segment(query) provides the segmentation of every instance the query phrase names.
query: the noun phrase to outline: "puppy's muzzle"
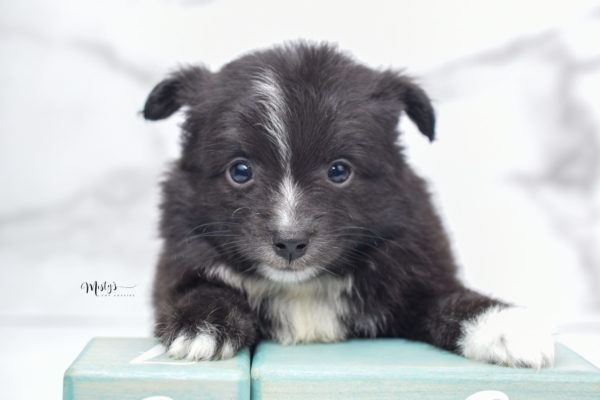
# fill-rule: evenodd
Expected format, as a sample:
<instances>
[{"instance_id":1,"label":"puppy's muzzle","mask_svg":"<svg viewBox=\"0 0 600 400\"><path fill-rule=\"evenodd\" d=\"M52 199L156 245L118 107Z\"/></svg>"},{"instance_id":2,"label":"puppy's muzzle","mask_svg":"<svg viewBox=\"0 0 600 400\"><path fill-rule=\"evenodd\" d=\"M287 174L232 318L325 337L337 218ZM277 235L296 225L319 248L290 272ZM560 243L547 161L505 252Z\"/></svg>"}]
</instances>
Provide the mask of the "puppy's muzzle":
<instances>
[{"instance_id":1,"label":"puppy's muzzle","mask_svg":"<svg viewBox=\"0 0 600 400\"><path fill-rule=\"evenodd\" d=\"M285 259L290 263L294 260L302 256L306 253L309 241L309 234L303 231L297 231L295 232L282 232L276 233L273 237L273 244L275 252L279 256Z\"/></svg>"}]
</instances>

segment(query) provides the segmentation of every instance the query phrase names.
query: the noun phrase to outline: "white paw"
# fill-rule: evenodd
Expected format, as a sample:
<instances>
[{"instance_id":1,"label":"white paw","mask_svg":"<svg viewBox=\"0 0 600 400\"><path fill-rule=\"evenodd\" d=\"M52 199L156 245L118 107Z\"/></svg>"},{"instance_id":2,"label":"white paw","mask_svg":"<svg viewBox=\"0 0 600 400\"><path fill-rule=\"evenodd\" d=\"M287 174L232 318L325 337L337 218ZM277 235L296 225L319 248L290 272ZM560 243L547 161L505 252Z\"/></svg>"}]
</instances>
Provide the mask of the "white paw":
<instances>
[{"instance_id":1,"label":"white paw","mask_svg":"<svg viewBox=\"0 0 600 400\"><path fill-rule=\"evenodd\" d=\"M170 356L179 359L183 359L196 361L201 360L217 360L232 357L235 353L235 349L230 341L226 340L220 348L217 345L217 341L214 335L210 333L200 333L193 337L180 335L172 342L167 351Z\"/></svg>"},{"instance_id":2,"label":"white paw","mask_svg":"<svg viewBox=\"0 0 600 400\"><path fill-rule=\"evenodd\" d=\"M463 322L462 329L462 336L459 340L459 346L464 356L471 359L515 367L528 367L538 369L545 367L552 366L554 361L554 341L547 326L540 323L536 323L536 319L526 309L511 307L506 308L498 307L492 307L472 320Z\"/></svg>"}]
</instances>

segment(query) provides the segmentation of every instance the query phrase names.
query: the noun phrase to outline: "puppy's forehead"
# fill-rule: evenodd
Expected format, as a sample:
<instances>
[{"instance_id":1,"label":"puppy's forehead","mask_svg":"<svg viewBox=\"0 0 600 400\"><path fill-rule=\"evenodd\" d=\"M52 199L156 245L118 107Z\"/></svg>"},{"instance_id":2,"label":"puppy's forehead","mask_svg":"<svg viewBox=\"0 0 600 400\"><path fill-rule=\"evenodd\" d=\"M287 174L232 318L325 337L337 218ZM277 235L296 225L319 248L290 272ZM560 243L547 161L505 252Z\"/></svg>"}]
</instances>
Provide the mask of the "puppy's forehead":
<instances>
[{"instance_id":1,"label":"puppy's forehead","mask_svg":"<svg viewBox=\"0 0 600 400\"><path fill-rule=\"evenodd\" d=\"M356 131L341 129L345 125L360 125L355 122L360 119L355 112L357 104L364 104L368 96L365 93L366 79L350 67L346 66L341 67L324 56L319 62L301 54L295 54L282 62L261 65L254 68L248 82L249 107L254 111L252 119L256 134L266 137L267 146L271 147L280 164L289 176L298 165L306 167L311 164L327 162L334 156L336 146L352 140L351 133L356 137Z\"/></svg>"}]
</instances>

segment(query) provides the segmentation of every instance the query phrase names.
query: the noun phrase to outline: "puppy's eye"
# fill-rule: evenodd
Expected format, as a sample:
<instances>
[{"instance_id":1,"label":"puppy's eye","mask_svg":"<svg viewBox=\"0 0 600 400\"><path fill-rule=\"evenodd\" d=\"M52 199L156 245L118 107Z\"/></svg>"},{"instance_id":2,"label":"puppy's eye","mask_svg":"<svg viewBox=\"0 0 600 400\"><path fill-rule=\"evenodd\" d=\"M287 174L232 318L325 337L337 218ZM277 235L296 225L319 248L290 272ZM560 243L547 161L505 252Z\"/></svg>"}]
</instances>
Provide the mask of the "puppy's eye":
<instances>
[{"instance_id":1,"label":"puppy's eye","mask_svg":"<svg viewBox=\"0 0 600 400\"><path fill-rule=\"evenodd\" d=\"M337 160L332 163L328 170L328 179L334 183L341 184L347 181L351 177L352 171L351 167L348 162L341 160Z\"/></svg>"},{"instance_id":2,"label":"puppy's eye","mask_svg":"<svg viewBox=\"0 0 600 400\"><path fill-rule=\"evenodd\" d=\"M231 165L228 171L227 177L232 184L242 185L247 183L253 179L253 172L248 160L242 159L238 160L235 160Z\"/></svg>"}]
</instances>

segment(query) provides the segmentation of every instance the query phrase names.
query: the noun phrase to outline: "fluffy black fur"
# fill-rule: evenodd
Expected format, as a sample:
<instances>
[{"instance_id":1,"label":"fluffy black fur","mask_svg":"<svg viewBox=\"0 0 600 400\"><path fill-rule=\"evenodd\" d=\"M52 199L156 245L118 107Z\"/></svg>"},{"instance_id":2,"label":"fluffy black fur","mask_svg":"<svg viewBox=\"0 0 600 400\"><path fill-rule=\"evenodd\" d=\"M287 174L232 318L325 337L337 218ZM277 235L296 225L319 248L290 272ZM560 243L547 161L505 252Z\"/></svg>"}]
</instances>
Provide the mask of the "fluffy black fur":
<instances>
[{"instance_id":1,"label":"fluffy black fur","mask_svg":"<svg viewBox=\"0 0 600 400\"><path fill-rule=\"evenodd\" d=\"M402 337L423 341L456 352L462 324L492 306L505 304L465 288L459 281L446 234L432 205L425 182L410 169L397 142L397 121L403 110L427 138L434 140L435 115L429 97L412 80L395 71L378 71L365 67L329 45L298 43L244 55L213 74L201 66L182 68L157 85L149 95L142 114L149 120L160 120L185 107L181 158L173 164L163 185L161 233L165 243L154 282L155 335L168 347L180 334L192 339L199 331L211 333L221 349L227 340L235 351L262 338L282 340L275 332L285 327L286 317L269 310L269 304L281 300L267 295L271 292L324 279L349 279L350 288L339 292L339 340L354 337ZM291 151L289 166L293 180L302 193L296 213L302 229L310 235L307 254L290 263L275 264L273 268L300 271L318 263L320 273L301 284L270 282L257 268L262 263L272 263L278 258L269 253L277 230L275 210L286 168L276 145L265 129L269 112L253 83L267 72L277 80L285 103L284 124ZM231 161L239 157L250 160L255 175L251 184L237 187L226 178ZM346 159L352 166L353 175L346 185L335 185L327 179L327 169L335 159ZM251 301L252 284L270 288L266 295ZM211 269L219 265L236 280L224 279ZM218 350L207 358L224 356Z\"/></svg>"}]
</instances>

